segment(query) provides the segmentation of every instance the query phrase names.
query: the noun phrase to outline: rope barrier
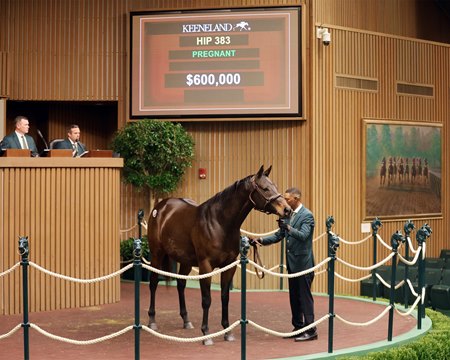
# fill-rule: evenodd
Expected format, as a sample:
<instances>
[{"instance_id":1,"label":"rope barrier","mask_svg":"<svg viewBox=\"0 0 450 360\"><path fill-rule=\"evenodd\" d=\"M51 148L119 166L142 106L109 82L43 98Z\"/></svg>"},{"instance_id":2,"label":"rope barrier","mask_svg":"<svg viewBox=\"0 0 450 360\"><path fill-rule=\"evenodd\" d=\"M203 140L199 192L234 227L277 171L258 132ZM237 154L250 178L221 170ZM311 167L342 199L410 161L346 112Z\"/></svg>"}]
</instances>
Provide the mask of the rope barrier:
<instances>
[{"instance_id":1,"label":"rope barrier","mask_svg":"<svg viewBox=\"0 0 450 360\"><path fill-rule=\"evenodd\" d=\"M321 318L313 323L307 326L293 332L285 333L278 332L264 327L248 319L248 323L258 329L271 335L277 336L280 337L289 337L296 336L311 329L330 317L330 316L331 315L327 314Z\"/></svg>"},{"instance_id":2,"label":"rope barrier","mask_svg":"<svg viewBox=\"0 0 450 360\"><path fill-rule=\"evenodd\" d=\"M389 305L376 317L373 319L364 323L358 323L349 321L341 317L340 315L336 314L336 318L349 325L356 326L368 326L374 323L379 320L387 313L388 313L392 306L390 305Z\"/></svg>"},{"instance_id":3,"label":"rope barrier","mask_svg":"<svg viewBox=\"0 0 450 360\"><path fill-rule=\"evenodd\" d=\"M188 276L190 275L182 275L170 272L168 272L143 264L142 263L142 267L147 269L148 270L159 274L162 275L175 278L189 280L198 279L202 279L216 275L226 271L235 266L241 261L237 260L232 263L222 268L220 268L209 273L207 273L200 275Z\"/></svg>"},{"instance_id":4,"label":"rope barrier","mask_svg":"<svg viewBox=\"0 0 450 360\"><path fill-rule=\"evenodd\" d=\"M383 246L384 246L391 251L393 250L391 246L390 246L386 243L385 243L379 234L376 234L377 238Z\"/></svg>"},{"instance_id":5,"label":"rope barrier","mask_svg":"<svg viewBox=\"0 0 450 360\"><path fill-rule=\"evenodd\" d=\"M117 271L107 275L101 277L89 279L80 279L59 274L48 270L30 261L29 265L46 274L58 278L74 282L81 283L93 283L98 282L109 279L121 274L127 270L133 267L133 264L130 264L124 267Z\"/></svg>"},{"instance_id":6,"label":"rope barrier","mask_svg":"<svg viewBox=\"0 0 450 360\"><path fill-rule=\"evenodd\" d=\"M360 240L356 241L349 241L345 240L342 238L338 236L339 239L342 243L350 245L356 245L364 242L371 238L372 236L370 233L368 236ZM329 232L333 235L337 235L332 232Z\"/></svg>"},{"instance_id":7,"label":"rope barrier","mask_svg":"<svg viewBox=\"0 0 450 360\"><path fill-rule=\"evenodd\" d=\"M19 266L20 266L20 262L19 262L15 264L11 267L12 268L6 270L6 271L0 273L0 277L4 276L13 271Z\"/></svg>"},{"instance_id":8,"label":"rope barrier","mask_svg":"<svg viewBox=\"0 0 450 360\"><path fill-rule=\"evenodd\" d=\"M188 343L207 340L216 337L223 335L228 332L230 331L240 324L240 320L238 320L225 329L222 330L215 333L210 334L198 337L188 338L183 338L167 335L162 334L152 329L147 326L143 325L142 329L155 336L159 338L171 341L181 342L184 343Z\"/></svg>"},{"instance_id":9,"label":"rope barrier","mask_svg":"<svg viewBox=\"0 0 450 360\"><path fill-rule=\"evenodd\" d=\"M411 261L409 261L406 259L400 254L398 254L400 261L401 261L406 264L411 266L412 265L416 264L418 258L420 254L420 251L421 247L419 246L418 250L415 254L415 256L413 260Z\"/></svg>"},{"instance_id":10,"label":"rope barrier","mask_svg":"<svg viewBox=\"0 0 450 360\"><path fill-rule=\"evenodd\" d=\"M383 260L369 267L361 267L353 265L343 260L338 257L336 257L336 260L349 267L354 269L366 271L370 271L384 264L392 258L395 254L396 253L392 253L389 255Z\"/></svg>"},{"instance_id":11,"label":"rope barrier","mask_svg":"<svg viewBox=\"0 0 450 360\"><path fill-rule=\"evenodd\" d=\"M401 316L406 317L404 316L409 316L416 307L419 302L421 299L422 298L418 296L413 304L410 309L406 312L402 312L395 308L396 312Z\"/></svg>"},{"instance_id":12,"label":"rope barrier","mask_svg":"<svg viewBox=\"0 0 450 360\"><path fill-rule=\"evenodd\" d=\"M260 234L251 232L241 229L240 228L240 232L246 236L257 238L255 237L261 237L268 236L272 235L278 231L278 229L273 230L269 232L263 233Z\"/></svg>"},{"instance_id":13,"label":"rope barrier","mask_svg":"<svg viewBox=\"0 0 450 360\"><path fill-rule=\"evenodd\" d=\"M409 236L407 236L408 246L409 244L409 249L410 249L412 253L417 254L415 253L420 252L420 248L421 248L419 245L418 249L415 250L413 246L412 242Z\"/></svg>"},{"instance_id":14,"label":"rope barrier","mask_svg":"<svg viewBox=\"0 0 450 360\"><path fill-rule=\"evenodd\" d=\"M131 325L117 332L101 337L89 340L84 341L76 340L55 335L44 330L37 325L30 322L30 328L34 329L43 335L55 340L76 345L89 345L99 343L114 338L123 334L133 329L133 326Z\"/></svg>"},{"instance_id":15,"label":"rope barrier","mask_svg":"<svg viewBox=\"0 0 450 360\"><path fill-rule=\"evenodd\" d=\"M305 275L309 273L314 271L330 261L332 257L325 258L322 262L311 268L300 272L290 274L286 274L276 273L267 269L264 268L258 264L253 261L249 259L248 262L260 270L268 274L278 277L293 278Z\"/></svg>"},{"instance_id":16,"label":"rope barrier","mask_svg":"<svg viewBox=\"0 0 450 360\"><path fill-rule=\"evenodd\" d=\"M12 329L8 332L2 335L0 335L0 340L4 339L12 335L19 330L22 326L22 324L19 324L17 325Z\"/></svg>"}]
</instances>

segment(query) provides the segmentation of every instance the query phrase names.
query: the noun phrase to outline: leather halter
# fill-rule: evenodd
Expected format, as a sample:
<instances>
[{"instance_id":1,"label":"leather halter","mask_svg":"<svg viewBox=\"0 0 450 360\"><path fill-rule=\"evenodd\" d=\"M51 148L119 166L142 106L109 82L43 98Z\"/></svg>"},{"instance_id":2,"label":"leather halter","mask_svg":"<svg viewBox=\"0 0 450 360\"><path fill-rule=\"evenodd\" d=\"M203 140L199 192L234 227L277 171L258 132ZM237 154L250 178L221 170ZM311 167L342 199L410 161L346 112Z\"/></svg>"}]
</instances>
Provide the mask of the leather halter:
<instances>
[{"instance_id":1,"label":"leather halter","mask_svg":"<svg viewBox=\"0 0 450 360\"><path fill-rule=\"evenodd\" d=\"M251 186L252 184L253 189L249 195L249 199L252 203L255 209L259 211L263 212L267 214L271 214L271 212L267 210L266 211L267 206L275 200L283 196L279 193L277 193L277 194L270 197L266 197L263 190L259 187L255 180L255 176L250 180ZM262 197L265 201L264 207L261 209L256 206L256 202L252 199L252 196L255 191Z\"/></svg>"}]
</instances>

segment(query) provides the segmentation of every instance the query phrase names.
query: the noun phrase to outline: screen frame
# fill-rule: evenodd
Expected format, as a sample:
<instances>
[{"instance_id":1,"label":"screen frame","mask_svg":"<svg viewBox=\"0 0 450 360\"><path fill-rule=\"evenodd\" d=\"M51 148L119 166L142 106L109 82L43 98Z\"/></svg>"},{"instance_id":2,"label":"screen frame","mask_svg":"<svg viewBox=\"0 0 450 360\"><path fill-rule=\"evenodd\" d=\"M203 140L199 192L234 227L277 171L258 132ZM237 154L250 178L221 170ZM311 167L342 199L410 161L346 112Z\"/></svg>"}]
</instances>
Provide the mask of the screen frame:
<instances>
[{"instance_id":1,"label":"screen frame","mask_svg":"<svg viewBox=\"0 0 450 360\"><path fill-rule=\"evenodd\" d=\"M175 11L130 11L130 18L129 69L129 85L128 100L129 118L138 120L146 118L174 120L180 121L184 120L193 121L197 120L201 121L208 120L238 120L242 119L255 120L304 120L304 104L303 100L304 96L302 46L303 46L302 29L302 12L301 6L266 6L264 7L249 7L226 9L219 9L215 8L207 9L186 9ZM287 11L285 10L297 12L297 28L292 30L297 35L297 64L293 67L298 74L296 88L297 95L295 100L297 101L298 111L285 113L257 111L253 113L245 113L226 111L220 114L216 113L211 114L203 113L175 114L136 114L133 110L133 93L133 88L135 87L133 75L133 64L135 53L139 50L133 48L133 17L168 15L204 15L210 13L214 13L215 15L244 12L254 12L254 13L270 11Z\"/></svg>"}]
</instances>

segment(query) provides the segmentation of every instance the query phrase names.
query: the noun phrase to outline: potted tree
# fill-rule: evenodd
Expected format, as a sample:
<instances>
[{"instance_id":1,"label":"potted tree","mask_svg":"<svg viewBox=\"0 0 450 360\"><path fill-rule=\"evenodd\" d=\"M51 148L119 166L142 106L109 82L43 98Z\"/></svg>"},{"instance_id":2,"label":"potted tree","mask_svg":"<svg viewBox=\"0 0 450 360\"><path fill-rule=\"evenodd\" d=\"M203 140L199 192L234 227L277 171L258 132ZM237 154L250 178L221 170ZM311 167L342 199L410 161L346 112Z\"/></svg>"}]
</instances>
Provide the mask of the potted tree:
<instances>
[{"instance_id":1,"label":"potted tree","mask_svg":"<svg viewBox=\"0 0 450 360\"><path fill-rule=\"evenodd\" d=\"M112 142L112 149L124 159L123 180L137 188L148 190L149 196L150 209L152 208L156 200L176 190L184 175L187 168L191 166L194 156L194 140L180 124L159 120L144 119L138 121L130 122L116 133ZM121 246L121 255L123 250L123 259L131 260L133 256L133 240L127 239ZM146 253L145 258L149 259L150 254Z\"/></svg>"}]
</instances>

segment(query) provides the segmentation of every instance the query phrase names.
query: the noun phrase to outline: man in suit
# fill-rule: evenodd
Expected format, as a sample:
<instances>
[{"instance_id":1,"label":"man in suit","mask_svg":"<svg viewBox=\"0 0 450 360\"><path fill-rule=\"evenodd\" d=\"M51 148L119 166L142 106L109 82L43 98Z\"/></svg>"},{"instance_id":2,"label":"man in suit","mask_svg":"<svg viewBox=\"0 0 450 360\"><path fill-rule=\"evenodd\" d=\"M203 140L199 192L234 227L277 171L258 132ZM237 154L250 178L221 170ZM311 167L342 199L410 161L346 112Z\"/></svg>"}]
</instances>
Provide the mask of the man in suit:
<instances>
[{"instance_id":1,"label":"man in suit","mask_svg":"<svg viewBox=\"0 0 450 360\"><path fill-rule=\"evenodd\" d=\"M56 149L69 149L73 150L73 158L82 155L86 150L86 146L79 141L80 137L80 129L78 125L74 124L69 126L67 134L67 139L56 143L53 148Z\"/></svg>"},{"instance_id":2,"label":"man in suit","mask_svg":"<svg viewBox=\"0 0 450 360\"><path fill-rule=\"evenodd\" d=\"M14 119L15 129L11 134L4 137L4 138L1 142L1 148L6 149L29 149L31 152L31 156L38 157L38 151L34 139L28 135L29 129L29 120L24 116L18 116Z\"/></svg>"},{"instance_id":3,"label":"man in suit","mask_svg":"<svg viewBox=\"0 0 450 360\"><path fill-rule=\"evenodd\" d=\"M269 245L279 242L284 238L286 239L286 250L287 268L289 274L300 272L309 269L314 266L314 259L312 245L313 236L315 224L312 212L304 206L301 201L301 191L297 188L293 187L285 191L284 197L289 205L294 211L290 219L279 219L280 229L274 234L263 238L253 239L250 240L250 244ZM292 317L292 324L295 331L314 323L314 300L312 295L311 288L314 277L314 271L305 275L288 279L290 304ZM316 340L318 336L315 326L309 330L300 334L295 337L295 341L301 341Z\"/></svg>"}]
</instances>

